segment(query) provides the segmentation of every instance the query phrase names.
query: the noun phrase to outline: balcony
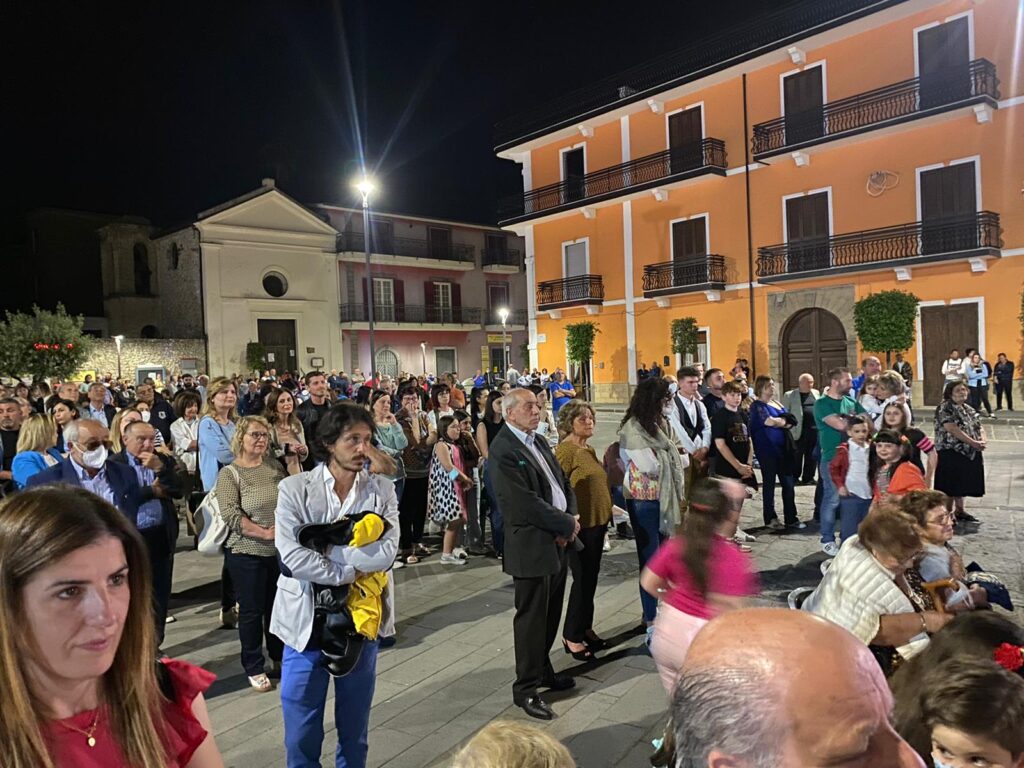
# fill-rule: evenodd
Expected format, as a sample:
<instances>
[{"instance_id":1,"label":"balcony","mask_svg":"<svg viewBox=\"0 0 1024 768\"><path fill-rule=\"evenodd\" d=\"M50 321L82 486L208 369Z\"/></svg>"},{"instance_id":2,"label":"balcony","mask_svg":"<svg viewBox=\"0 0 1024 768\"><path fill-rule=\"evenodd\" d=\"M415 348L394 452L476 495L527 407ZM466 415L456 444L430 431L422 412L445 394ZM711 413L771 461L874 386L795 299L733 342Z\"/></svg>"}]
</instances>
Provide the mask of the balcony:
<instances>
[{"instance_id":1,"label":"balcony","mask_svg":"<svg viewBox=\"0 0 1024 768\"><path fill-rule=\"evenodd\" d=\"M699 258L683 259L644 265L643 284L644 296L649 298L702 291L710 293L724 291L726 280L726 269L724 256L714 254Z\"/></svg>"},{"instance_id":2,"label":"balcony","mask_svg":"<svg viewBox=\"0 0 1024 768\"><path fill-rule=\"evenodd\" d=\"M724 142L719 139L707 138L689 145L656 153L561 182L534 189L504 201L499 212L502 226L602 202L624 194L640 192L664 184L673 183L707 174L725 176L727 158Z\"/></svg>"},{"instance_id":3,"label":"balcony","mask_svg":"<svg viewBox=\"0 0 1024 768\"><path fill-rule=\"evenodd\" d=\"M603 281L601 275L581 275L563 279L540 282L537 289L537 308L541 311L548 311L575 306L587 306L588 313L596 314L597 308L603 303L604 295Z\"/></svg>"},{"instance_id":4,"label":"balcony","mask_svg":"<svg viewBox=\"0 0 1024 768\"><path fill-rule=\"evenodd\" d=\"M524 328L527 324L527 313L525 309L510 310L506 323L506 327L510 330ZM492 308L485 314L485 321L486 329L490 331L501 330L502 326L501 318L497 308Z\"/></svg>"},{"instance_id":5,"label":"balcony","mask_svg":"<svg viewBox=\"0 0 1024 768\"><path fill-rule=\"evenodd\" d=\"M483 271L490 273L514 273L520 270L522 263L522 254L518 249L498 248L500 249L486 248L481 250L481 259Z\"/></svg>"},{"instance_id":6,"label":"balcony","mask_svg":"<svg viewBox=\"0 0 1024 768\"><path fill-rule=\"evenodd\" d=\"M826 104L822 108L786 116L755 125L753 130L752 149L755 160L766 158L941 113L980 104L996 108L999 95L995 66L987 60L977 59L966 66L944 71L925 78L914 78Z\"/></svg>"},{"instance_id":7,"label":"balcony","mask_svg":"<svg viewBox=\"0 0 1024 768\"><path fill-rule=\"evenodd\" d=\"M464 244L451 244L440 246L425 239L385 236L371 238L372 254L375 258L375 263L381 263L377 257L382 257L390 263L465 271L475 269L475 246ZM337 245L339 256L342 260L361 262L364 258L365 242L362 232L345 231L338 236Z\"/></svg>"},{"instance_id":8,"label":"balcony","mask_svg":"<svg viewBox=\"0 0 1024 768\"><path fill-rule=\"evenodd\" d=\"M483 316L483 309L478 307L444 307L417 305L374 305L374 327L410 325L416 328L429 327L434 330L446 328L452 330L480 330ZM340 309L340 322L344 325L357 326L361 324L368 324L368 309L366 304L341 304Z\"/></svg>"},{"instance_id":9,"label":"balcony","mask_svg":"<svg viewBox=\"0 0 1024 768\"><path fill-rule=\"evenodd\" d=\"M757 267L758 283L769 283L871 270L895 269L900 280L910 279L910 267L956 260L969 260L973 272L986 271L988 259L1001 257L1000 216L987 210L970 215L909 224L832 236L828 238L758 248Z\"/></svg>"}]
</instances>

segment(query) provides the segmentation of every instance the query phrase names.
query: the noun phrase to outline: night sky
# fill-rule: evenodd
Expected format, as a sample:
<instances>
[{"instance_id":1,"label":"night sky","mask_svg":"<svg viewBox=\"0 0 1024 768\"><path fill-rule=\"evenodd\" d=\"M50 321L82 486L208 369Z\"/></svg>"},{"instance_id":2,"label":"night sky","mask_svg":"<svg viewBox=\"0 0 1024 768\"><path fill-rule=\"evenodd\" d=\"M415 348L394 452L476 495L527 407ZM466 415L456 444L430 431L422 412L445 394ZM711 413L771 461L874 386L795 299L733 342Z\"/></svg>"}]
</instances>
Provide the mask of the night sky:
<instances>
[{"instance_id":1,"label":"night sky","mask_svg":"<svg viewBox=\"0 0 1024 768\"><path fill-rule=\"evenodd\" d=\"M257 187L264 176L275 177L281 190L304 202L355 203L348 181L358 170L361 144L382 188L375 208L493 224L496 200L520 188L519 166L493 156L493 123L529 105L564 95L574 88L688 44L769 3L749 1L629 3L558 0L532 3L318 0L223 2L18 2L7 4L0 27L6 167L2 226L7 242L26 211L41 205L144 216L160 227L188 223L202 210Z\"/></svg>"}]
</instances>

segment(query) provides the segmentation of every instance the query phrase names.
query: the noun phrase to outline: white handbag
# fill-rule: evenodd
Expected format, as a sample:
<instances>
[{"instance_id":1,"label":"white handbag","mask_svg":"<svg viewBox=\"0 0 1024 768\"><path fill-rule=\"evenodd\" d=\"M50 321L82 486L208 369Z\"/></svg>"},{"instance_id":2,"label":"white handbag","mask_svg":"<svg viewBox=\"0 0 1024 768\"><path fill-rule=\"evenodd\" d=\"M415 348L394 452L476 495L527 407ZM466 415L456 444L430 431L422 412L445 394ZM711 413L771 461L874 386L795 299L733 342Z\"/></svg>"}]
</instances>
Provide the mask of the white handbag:
<instances>
[{"instance_id":1,"label":"white handbag","mask_svg":"<svg viewBox=\"0 0 1024 768\"><path fill-rule=\"evenodd\" d=\"M201 555L213 557L221 555L230 531L221 514L215 488L208 493L193 514L193 520L196 532L197 542L197 549ZM233 466L228 465L228 469L233 473L236 483L240 483L239 477Z\"/></svg>"}]
</instances>

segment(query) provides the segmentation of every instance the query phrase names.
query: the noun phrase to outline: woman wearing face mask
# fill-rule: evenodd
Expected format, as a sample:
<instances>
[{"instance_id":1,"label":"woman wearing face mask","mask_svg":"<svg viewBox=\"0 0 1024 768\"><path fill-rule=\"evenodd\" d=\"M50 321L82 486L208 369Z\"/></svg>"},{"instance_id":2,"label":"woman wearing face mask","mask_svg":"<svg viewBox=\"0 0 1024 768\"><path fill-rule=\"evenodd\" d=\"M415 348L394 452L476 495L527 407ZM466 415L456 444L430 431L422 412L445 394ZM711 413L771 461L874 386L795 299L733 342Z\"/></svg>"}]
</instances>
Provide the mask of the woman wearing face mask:
<instances>
[{"instance_id":1,"label":"woman wearing face mask","mask_svg":"<svg viewBox=\"0 0 1024 768\"><path fill-rule=\"evenodd\" d=\"M961 381L951 381L945 386L942 402L935 411L935 441L938 459L934 488L953 498L956 517L959 522L975 522L976 518L964 511L964 497L984 497L985 485L983 453L987 445L985 433L978 414L967 402L969 394L967 385Z\"/></svg>"}]
</instances>

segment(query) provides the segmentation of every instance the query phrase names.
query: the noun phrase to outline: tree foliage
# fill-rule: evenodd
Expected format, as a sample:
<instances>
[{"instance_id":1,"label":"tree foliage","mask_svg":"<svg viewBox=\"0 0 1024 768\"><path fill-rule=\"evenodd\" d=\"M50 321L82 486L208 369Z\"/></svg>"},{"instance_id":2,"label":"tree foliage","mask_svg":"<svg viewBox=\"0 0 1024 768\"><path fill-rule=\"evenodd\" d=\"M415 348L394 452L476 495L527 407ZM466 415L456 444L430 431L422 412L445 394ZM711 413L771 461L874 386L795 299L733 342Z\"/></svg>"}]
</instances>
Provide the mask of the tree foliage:
<instances>
[{"instance_id":1,"label":"tree foliage","mask_svg":"<svg viewBox=\"0 0 1024 768\"><path fill-rule=\"evenodd\" d=\"M885 353L887 366L891 363L891 353L905 351L913 345L915 340L915 322L920 299L914 294L898 290L890 290L868 295L855 303L854 310L855 329L862 348L868 352Z\"/></svg>"},{"instance_id":2,"label":"tree foliage","mask_svg":"<svg viewBox=\"0 0 1024 768\"><path fill-rule=\"evenodd\" d=\"M266 348L260 341L249 341L246 346L246 362L249 370L262 373L265 367L266 357Z\"/></svg>"},{"instance_id":3,"label":"tree foliage","mask_svg":"<svg viewBox=\"0 0 1024 768\"><path fill-rule=\"evenodd\" d=\"M566 337L567 356L569 360L582 364L592 359L594 352L594 343L596 335L600 332L596 323L590 322L582 322L565 325Z\"/></svg>"},{"instance_id":4,"label":"tree foliage","mask_svg":"<svg viewBox=\"0 0 1024 768\"><path fill-rule=\"evenodd\" d=\"M0 323L0 374L14 378L39 380L49 377L67 378L81 369L93 346L93 340L83 333L83 317L69 315L62 304L58 304L55 311L42 310L34 305L32 314L7 312L5 320Z\"/></svg>"},{"instance_id":5,"label":"tree foliage","mask_svg":"<svg viewBox=\"0 0 1024 768\"><path fill-rule=\"evenodd\" d=\"M699 329L696 318L690 317L683 317L671 321L670 330L672 352L676 354L696 356L699 338Z\"/></svg>"}]
</instances>

